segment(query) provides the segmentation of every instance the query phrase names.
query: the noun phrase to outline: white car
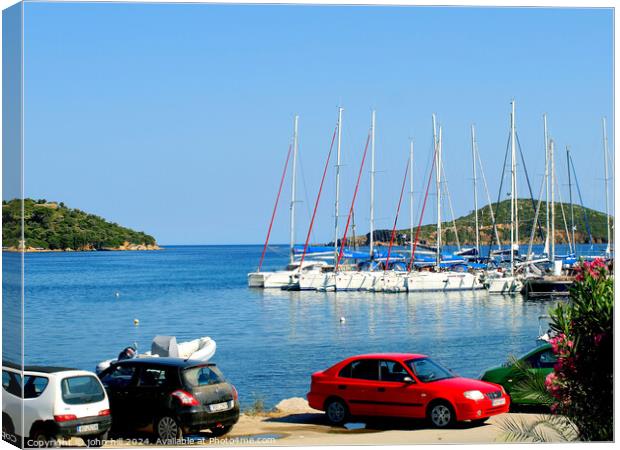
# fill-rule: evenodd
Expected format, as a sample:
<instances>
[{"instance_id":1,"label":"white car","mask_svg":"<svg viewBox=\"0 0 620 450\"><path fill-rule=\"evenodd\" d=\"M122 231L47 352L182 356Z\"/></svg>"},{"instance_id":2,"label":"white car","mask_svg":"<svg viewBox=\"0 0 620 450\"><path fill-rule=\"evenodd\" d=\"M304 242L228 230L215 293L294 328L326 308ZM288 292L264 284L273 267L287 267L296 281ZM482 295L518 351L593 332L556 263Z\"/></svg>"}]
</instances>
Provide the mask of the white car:
<instances>
[{"instance_id":1,"label":"white car","mask_svg":"<svg viewBox=\"0 0 620 450\"><path fill-rule=\"evenodd\" d=\"M23 373L20 366L7 362L3 362L2 373L2 423L3 439L22 447L40 447L62 438L81 437L88 446L101 446L105 440L112 421L107 394L98 378L92 372L57 367L25 366ZM20 442L24 435L24 443Z\"/></svg>"}]
</instances>

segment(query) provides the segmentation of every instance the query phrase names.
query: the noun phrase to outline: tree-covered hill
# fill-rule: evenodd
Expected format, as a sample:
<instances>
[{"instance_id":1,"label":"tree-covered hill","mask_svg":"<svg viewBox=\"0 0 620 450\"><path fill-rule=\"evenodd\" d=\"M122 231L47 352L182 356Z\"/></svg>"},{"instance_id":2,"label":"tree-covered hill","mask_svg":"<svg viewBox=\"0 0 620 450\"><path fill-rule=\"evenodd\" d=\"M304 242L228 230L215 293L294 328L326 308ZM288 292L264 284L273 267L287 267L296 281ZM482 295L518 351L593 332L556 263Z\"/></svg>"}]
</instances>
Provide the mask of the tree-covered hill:
<instances>
[{"instance_id":1,"label":"tree-covered hill","mask_svg":"<svg viewBox=\"0 0 620 450\"><path fill-rule=\"evenodd\" d=\"M589 242L586 224L586 218L594 243L607 243L607 228L606 215L602 212L577 205L573 205L573 212L575 227L575 241L580 244ZM518 203L519 215L519 240L521 244L529 243L535 212L535 208L530 199L519 199ZM571 231L571 204L555 202L555 235L556 243L568 243L566 230ZM510 241L510 200L504 200L498 204L494 203L493 208L500 240L504 245ZM475 221L474 210L470 213L455 220L460 244L475 244ZM491 240L495 241L493 233L493 223L488 205L478 209L478 215L481 245L488 244ZM432 223L421 226L419 240L431 244L436 243L436 224ZM444 245L456 245L453 221L442 222L442 238ZM389 242L392 230L376 230L374 236L376 242ZM546 202L541 202L538 220L544 236L546 224ZM397 234L399 245L409 240L409 228L398 230ZM369 234L357 238L358 245L367 245ZM535 235L534 243L542 243L541 237L538 230ZM417 227L417 222L414 226L414 238ZM611 222L613 227L613 216Z\"/></svg>"},{"instance_id":2,"label":"tree-covered hill","mask_svg":"<svg viewBox=\"0 0 620 450\"><path fill-rule=\"evenodd\" d=\"M101 217L76 209L70 208L61 203L29 199L24 199L24 233L25 243L20 246L21 232L21 203L19 199L2 202L2 216L3 230L2 235L3 247L16 250L22 248L29 250L71 250L152 249L158 248L154 237L107 221Z\"/></svg>"}]
</instances>

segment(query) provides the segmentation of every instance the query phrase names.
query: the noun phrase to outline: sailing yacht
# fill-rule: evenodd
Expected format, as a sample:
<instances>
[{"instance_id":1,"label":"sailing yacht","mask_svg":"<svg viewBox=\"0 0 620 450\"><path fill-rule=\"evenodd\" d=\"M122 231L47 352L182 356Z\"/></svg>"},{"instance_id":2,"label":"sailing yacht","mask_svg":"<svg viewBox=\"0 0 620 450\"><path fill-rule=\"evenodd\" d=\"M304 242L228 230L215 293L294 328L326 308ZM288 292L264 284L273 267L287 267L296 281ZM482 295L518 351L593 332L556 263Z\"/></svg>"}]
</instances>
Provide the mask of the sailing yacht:
<instances>
[{"instance_id":1,"label":"sailing yacht","mask_svg":"<svg viewBox=\"0 0 620 450\"><path fill-rule=\"evenodd\" d=\"M440 291L451 291L480 289L484 288L477 275L467 272L459 272L451 270L442 270L442 266L447 265L442 259L441 249L442 245L441 236L441 185L442 163L442 128L439 126L439 136L437 137L436 117L433 113L433 128L434 158L437 199L437 236L436 257L434 267L416 271L412 270L402 275L404 282L404 288L409 292ZM410 268L414 268L415 258L415 243L411 250L411 255Z\"/></svg>"},{"instance_id":2,"label":"sailing yacht","mask_svg":"<svg viewBox=\"0 0 620 450\"><path fill-rule=\"evenodd\" d=\"M326 263L319 261L310 261L296 262L294 254L295 226L296 184L296 171L298 147L298 128L299 116L296 115L294 119L294 128L293 141L288 153L271 219L261 257L257 271L248 274L248 286L254 288L283 288L289 286L294 283L293 276L296 271L316 271ZM293 154L291 188L290 215L290 259L289 263L283 270L271 272L261 270L264 258L268 245L271 231L288 166L291 150Z\"/></svg>"},{"instance_id":3,"label":"sailing yacht","mask_svg":"<svg viewBox=\"0 0 620 450\"><path fill-rule=\"evenodd\" d=\"M518 254L518 244L519 240L518 219L517 183L516 170L516 142L515 119L515 103L513 99L511 103L511 122L510 131L511 153L511 211L510 234L511 238L510 249L510 267L509 271L487 271L485 278L485 283L489 293L502 294L515 294L521 292L523 285L521 278L515 271L515 254Z\"/></svg>"},{"instance_id":4,"label":"sailing yacht","mask_svg":"<svg viewBox=\"0 0 620 450\"><path fill-rule=\"evenodd\" d=\"M309 290L330 291L336 289L336 281L334 269L339 254L338 235L340 177L341 155L342 129L342 118L343 108L338 106L338 118L335 133L333 137L316 201L301 260L303 262L308 249L308 245L312 229L317 208L319 204L325 178L333 147L334 141L337 137L336 187L335 216L334 248L333 250L334 266L328 265L320 268L320 270L304 271L300 269L294 286L300 290Z\"/></svg>"}]
</instances>

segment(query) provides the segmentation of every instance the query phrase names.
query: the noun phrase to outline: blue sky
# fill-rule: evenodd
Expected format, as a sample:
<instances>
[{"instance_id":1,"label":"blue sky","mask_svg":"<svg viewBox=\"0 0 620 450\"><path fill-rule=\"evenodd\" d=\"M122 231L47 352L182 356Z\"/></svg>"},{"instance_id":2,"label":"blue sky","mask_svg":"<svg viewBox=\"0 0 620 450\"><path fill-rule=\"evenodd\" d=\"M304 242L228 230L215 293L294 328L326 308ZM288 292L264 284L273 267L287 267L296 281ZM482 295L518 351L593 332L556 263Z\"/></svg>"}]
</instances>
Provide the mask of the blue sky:
<instances>
[{"instance_id":1,"label":"blue sky","mask_svg":"<svg viewBox=\"0 0 620 450\"><path fill-rule=\"evenodd\" d=\"M377 109L377 167L376 214L378 228L391 228L408 152L408 138L414 137L416 151L414 177L417 192L423 190L432 142L431 113L436 112L443 127L445 168L457 216L473 209L469 125L474 122L492 198L496 198L509 125L510 99L517 99L517 129L536 194L544 168L542 113L548 113L550 134L555 139L559 182L566 184L565 146L570 144L586 206L604 209L601 116L613 123L612 13L610 9L558 9L272 6L121 4L28 4L25 9L25 195L56 200L152 234L163 244L262 243L265 234L296 113L300 115L300 153L298 241L303 241L340 103L344 107L341 215L347 214L373 108ZM334 176L330 169L314 232L315 241L331 240L333 225ZM365 169L356 207L357 232L368 232L368 173ZM272 234L272 242L288 241L288 184ZM405 203L399 224L406 228L408 215ZM435 208L431 205L424 222L432 222ZM520 194L527 194L524 177L520 177ZM615 141L609 124L610 151ZM416 217L421 194L416 192Z\"/></svg>"}]
</instances>

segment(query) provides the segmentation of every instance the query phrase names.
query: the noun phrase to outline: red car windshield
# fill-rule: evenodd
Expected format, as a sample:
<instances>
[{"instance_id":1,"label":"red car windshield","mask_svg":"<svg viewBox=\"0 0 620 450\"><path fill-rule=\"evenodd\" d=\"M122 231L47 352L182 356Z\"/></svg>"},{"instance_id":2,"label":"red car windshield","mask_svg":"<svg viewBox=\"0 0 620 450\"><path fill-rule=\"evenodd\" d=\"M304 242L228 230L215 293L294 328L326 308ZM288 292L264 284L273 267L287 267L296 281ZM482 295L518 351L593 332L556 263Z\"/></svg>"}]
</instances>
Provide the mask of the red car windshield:
<instances>
[{"instance_id":1,"label":"red car windshield","mask_svg":"<svg viewBox=\"0 0 620 450\"><path fill-rule=\"evenodd\" d=\"M455 377L455 375L449 370L443 367L429 358L423 358L407 361L407 364L415 374L420 381L426 383Z\"/></svg>"}]
</instances>

